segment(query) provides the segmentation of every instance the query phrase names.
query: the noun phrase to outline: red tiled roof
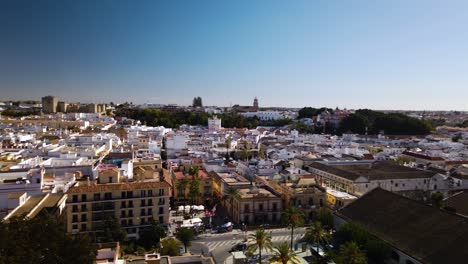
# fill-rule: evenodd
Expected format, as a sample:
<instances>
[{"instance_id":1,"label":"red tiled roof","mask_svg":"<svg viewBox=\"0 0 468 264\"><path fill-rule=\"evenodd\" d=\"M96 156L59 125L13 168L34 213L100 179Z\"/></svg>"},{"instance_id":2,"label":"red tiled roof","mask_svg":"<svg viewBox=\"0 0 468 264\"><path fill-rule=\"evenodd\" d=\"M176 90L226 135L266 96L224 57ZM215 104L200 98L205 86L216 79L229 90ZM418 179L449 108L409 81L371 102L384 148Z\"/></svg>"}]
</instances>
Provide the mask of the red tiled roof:
<instances>
[{"instance_id":1,"label":"red tiled roof","mask_svg":"<svg viewBox=\"0 0 468 264\"><path fill-rule=\"evenodd\" d=\"M93 184L89 186L87 185L73 187L69 189L67 193L82 193L101 192L110 191L123 190L146 189L166 188L170 188L170 184L164 181L159 182L137 182L131 183L109 184Z\"/></svg>"}]
</instances>

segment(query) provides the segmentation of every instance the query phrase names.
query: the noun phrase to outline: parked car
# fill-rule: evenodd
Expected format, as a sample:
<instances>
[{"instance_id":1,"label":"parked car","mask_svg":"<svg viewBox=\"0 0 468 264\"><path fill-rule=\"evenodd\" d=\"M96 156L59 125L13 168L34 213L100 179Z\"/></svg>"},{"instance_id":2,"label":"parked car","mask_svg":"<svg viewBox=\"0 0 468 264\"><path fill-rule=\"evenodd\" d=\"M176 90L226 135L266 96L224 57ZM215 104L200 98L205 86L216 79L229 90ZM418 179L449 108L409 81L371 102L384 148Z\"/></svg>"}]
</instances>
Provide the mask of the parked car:
<instances>
[{"instance_id":1,"label":"parked car","mask_svg":"<svg viewBox=\"0 0 468 264\"><path fill-rule=\"evenodd\" d=\"M247 244L243 243L239 243L237 244L229 250L230 254L231 252L240 251L245 251L247 248Z\"/></svg>"}]
</instances>

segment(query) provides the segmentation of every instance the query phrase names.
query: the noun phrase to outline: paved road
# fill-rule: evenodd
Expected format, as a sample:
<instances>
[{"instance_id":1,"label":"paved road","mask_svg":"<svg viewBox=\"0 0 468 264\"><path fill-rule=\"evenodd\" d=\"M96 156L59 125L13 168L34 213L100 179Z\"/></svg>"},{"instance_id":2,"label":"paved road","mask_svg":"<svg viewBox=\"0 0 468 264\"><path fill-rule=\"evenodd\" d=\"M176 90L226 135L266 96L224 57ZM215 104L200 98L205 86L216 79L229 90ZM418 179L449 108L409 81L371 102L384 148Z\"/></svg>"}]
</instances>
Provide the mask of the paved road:
<instances>
[{"instance_id":1,"label":"paved road","mask_svg":"<svg viewBox=\"0 0 468 264\"><path fill-rule=\"evenodd\" d=\"M240 230L235 230L229 233L217 234L209 234L201 235L198 239L193 241L190 251L193 254L199 254L203 253L206 255L212 255L217 264L222 264L226 258L230 256L229 250L236 244L244 241L246 236L245 232L241 232ZM271 233L273 245L277 245L285 242L290 244L290 229L284 228L279 229L266 230ZM296 242L304 236L305 232L305 228L298 228L294 230L294 241ZM254 233L254 231L247 232L247 236Z\"/></svg>"}]
</instances>

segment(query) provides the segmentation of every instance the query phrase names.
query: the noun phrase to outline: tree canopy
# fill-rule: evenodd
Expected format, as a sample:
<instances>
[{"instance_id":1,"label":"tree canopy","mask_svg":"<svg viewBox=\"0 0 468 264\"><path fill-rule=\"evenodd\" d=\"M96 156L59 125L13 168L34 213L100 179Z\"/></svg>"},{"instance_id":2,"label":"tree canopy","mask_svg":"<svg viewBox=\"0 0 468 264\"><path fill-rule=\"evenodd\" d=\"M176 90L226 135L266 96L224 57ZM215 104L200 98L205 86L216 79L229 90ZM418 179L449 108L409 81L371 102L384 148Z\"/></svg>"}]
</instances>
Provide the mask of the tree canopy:
<instances>
[{"instance_id":1,"label":"tree canopy","mask_svg":"<svg viewBox=\"0 0 468 264\"><path fill-rule=\"evenodd\" d=\"M399 113L388 113L388 114L367 109L360 109L351 114L340 122L339 133L346 133L350 131L353 133L363 134L367 131L370 134L377 134L383 131L385 134L400 135L421 135L430 134L432 127L428 122Z\"/></svg>"},{"instance_id":2,"label":"tree canopy","mask_svg":"<svg viewBox=\"0 0 468 264\"><path fill-rule=\"evenodd\" d=\"M201 107L203 106L202 102L202 98L200 97L195 97L193 100L192 106L195 107Z\"/></svg>"},{"instance_id":3,"label":"tree canopy","mask_svg":"<svg viewBox=\"0 0 468 264\"><path fill-rule=\"evenodd\" d=\"M53 263L74 263L78 264L85 263L93 263L95 257L97 252L95 247L89 241L88 236L82 235L72 235L67 233L64 226L53 217L46 215L40 215L32 219L14 218L7 222L0 222L0 263L16 264L33 263Z\"/></svg>"}]
</instances>

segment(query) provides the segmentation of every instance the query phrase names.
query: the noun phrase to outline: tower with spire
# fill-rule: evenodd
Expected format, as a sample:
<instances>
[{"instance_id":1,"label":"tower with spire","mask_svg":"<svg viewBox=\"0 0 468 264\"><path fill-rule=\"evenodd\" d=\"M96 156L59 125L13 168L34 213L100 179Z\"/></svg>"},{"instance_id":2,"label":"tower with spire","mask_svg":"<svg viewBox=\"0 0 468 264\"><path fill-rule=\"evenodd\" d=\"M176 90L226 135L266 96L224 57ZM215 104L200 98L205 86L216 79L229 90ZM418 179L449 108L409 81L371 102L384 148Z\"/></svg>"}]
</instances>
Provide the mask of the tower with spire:
<instances>
[{"instance_id":1,"label":"tower with spire","mask_svg":"<svg viewBox=\"0 0 468 264\"><path fill-rule=\"evenodd\" d=\"M258 100L256 96L254 99L253 105L254 111L258 111L259 109Z\"/></svg>"}]
</instances>

